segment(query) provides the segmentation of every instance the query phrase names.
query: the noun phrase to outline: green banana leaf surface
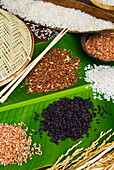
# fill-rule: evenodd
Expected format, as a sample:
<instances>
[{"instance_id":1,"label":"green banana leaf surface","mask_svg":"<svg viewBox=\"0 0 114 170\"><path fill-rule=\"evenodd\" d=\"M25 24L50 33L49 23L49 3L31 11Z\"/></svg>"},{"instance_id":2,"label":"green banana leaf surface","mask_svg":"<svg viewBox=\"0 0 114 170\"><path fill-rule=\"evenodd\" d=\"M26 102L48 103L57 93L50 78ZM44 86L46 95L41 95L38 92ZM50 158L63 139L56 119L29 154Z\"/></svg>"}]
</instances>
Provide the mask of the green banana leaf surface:
<instances>
[{"instance_id":1,"label":"green banana leaf surface","mask_svg":"<svg viewBox=\"0 0 114 170\"><path fill-rule=\"evenodd\" d=\"M80 58L81 62L81 69L79 71L81 74L83 78L78 80L78 81L75 85L68 87L70 88L65 88L61 91L65 91L67 89L71 89L75 87L81 86L87 84L84 80L84 67L88 65L88 64L92 64L94 63L98 65L103 64L93 59L86 55L86 54L83 50L81 46L80 37L80 33L79 35L71 34L67 34L52 48L57 48L69 50L69 48L72 52L74 57L76 57ZM28 89L28 86L21 88L25 80L23 80L23 82L19 84L19 85L2 105L0 102L0 111L6 109L6 106L17 104L21 103L34 98L40 97L51 94L55 93L54 91L46 93L30 94L26 94L26 90ZM32 59L36 58L48 45L53 39L53 38L49 40L49 41L37 44L35 46L33 57ZM1 90L5 87L1 87L0 90ZM4 107L5 105L5 109Z\"/></svg>"},{"instance_id":2,"label":"green banana leaf surface","mask_svg":"<svg viewBox=\"0 0 114 170\"><path fill-rule=\"evenodd\" d=\"M57 159L61 154L65 153L68 148L82 140L82 142L77 148L83 147L85 148L89 146L92 142L98 138L101 131L106 131L110 129L110 128L114 129L114 124L113 122L114 118L113 114L114 110L114 104L110 101L103 100L101 101L97 99L93 99L93 93L91 88L85 88L88 84L84 80L84 67L88 64L96 64L98 65L103 64L88 57L82 49L80 41L80 35L66 34L53 48L67 49L72 51L74 57L79 57L81 61L81 68L79 71L82 75L82 79L79 79L76 84L68 88L66 88L60 91L44 93L40 94L26 94L27 87L21 88L22 82L9 97L6 102L0 105L0 123L4 123L6 122L9 124L18 123L22 121L29 127L28 134L31 133L31 128L32 129L38 130L40 125L39 121L34 122L35 112L36 112L41 116L42 110L55 101L59 100L60 98L67 97L72 99L76 96L81 96L84 100L90 97L92 102L93 102L94 106L100 105L105 107L107 105L106 109L108 113L103 115L107 118L101 117L98 113L97 115L90 124L91 127L88 132L90 137L86 137L86 135L83 135L84 138L79 139L76 141L72 141L71 139L67 139L64 141L59 141L59 146L54 143L50 142L50 137L48 137L46 132L43 132L42 139L38 133L36 136L34 131L32 137L33 139L33 143L41 144L42 155L34 155L32 160L28 160L28 162L19 167L18 165L9 165L5 167L0 166L0 170L14 170L12 169L21 170L31 170L53 165ZM52 40L52 39L44 43L40 43L35 45L33 59L39 55L46 47ZM96 124L96 119L99 119L100 124ZM93 130L97 129L97 131ZM2 90L3 86L2 88L0 90Z\"/></svg>"}]
</instances>

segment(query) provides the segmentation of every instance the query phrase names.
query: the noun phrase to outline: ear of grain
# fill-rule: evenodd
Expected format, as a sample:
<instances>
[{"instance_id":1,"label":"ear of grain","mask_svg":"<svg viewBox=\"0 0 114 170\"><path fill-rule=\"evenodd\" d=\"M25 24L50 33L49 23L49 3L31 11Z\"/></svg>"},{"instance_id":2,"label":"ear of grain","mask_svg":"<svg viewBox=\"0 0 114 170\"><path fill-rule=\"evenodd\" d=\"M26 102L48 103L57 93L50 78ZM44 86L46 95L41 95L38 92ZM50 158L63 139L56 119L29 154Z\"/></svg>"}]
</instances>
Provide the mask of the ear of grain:
<instances>
[{"instance_id":1,"label":"ear of grain","mask_svg":"<svg viewBox=\"0 0 114 170\"><path fill-rule=\"evenodd\" d=\"M110 129L110 130L104 133L102 131L98 139L91 144L91 146L85 149L81 148L74 151L73 154L69 155L71 154L69 152L73 150L80 142L76 145L75 145L68 149L68 150L66 153L66 154L60 156L55 164L50 168L47 170L64 170L65 168L71 170L69 169L75 170L75 169L77 170L86 169L86 168L91 170L97 168L105 168L107 169L109 165L110 168L114 166L113 162L114 156L114 151L112 151L112 150L114 146L114 142L110 143L107 143L107 142L114 134L114 133L110 134L102 143L101 145L97 146L102 137L103 137L109 133L113 129ZM80 154L80 156L76 158L74 157L79 154ZM60 160L63 159L63 161Z\"/></svg>"}]
</instances>

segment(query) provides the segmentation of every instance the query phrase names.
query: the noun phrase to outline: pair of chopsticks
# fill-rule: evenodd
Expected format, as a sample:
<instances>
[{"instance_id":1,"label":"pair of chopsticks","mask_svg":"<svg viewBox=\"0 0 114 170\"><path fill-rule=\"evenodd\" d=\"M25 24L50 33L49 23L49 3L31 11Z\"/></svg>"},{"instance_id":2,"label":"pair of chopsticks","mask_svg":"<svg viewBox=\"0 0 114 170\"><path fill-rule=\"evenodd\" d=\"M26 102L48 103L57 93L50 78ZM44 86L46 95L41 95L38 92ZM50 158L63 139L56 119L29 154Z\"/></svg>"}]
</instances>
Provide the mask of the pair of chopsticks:
<instances>
[{"instance_id":1,"label":"pair of chopsticks","mask_svg":"<svg viewBox=\"0 0 114 170\"><path fill-rule=\"evenodd\" d=\"M65 35L68 30L67 28L64 28L56 37L47 47L42 53L27 66L19 75L4 88L0 93L0 98L9 88L9 91L0 99L0 103L4 103L8 97L20 83L27 75L40 60L56 43Z\"/></svg>"}]
</instances>

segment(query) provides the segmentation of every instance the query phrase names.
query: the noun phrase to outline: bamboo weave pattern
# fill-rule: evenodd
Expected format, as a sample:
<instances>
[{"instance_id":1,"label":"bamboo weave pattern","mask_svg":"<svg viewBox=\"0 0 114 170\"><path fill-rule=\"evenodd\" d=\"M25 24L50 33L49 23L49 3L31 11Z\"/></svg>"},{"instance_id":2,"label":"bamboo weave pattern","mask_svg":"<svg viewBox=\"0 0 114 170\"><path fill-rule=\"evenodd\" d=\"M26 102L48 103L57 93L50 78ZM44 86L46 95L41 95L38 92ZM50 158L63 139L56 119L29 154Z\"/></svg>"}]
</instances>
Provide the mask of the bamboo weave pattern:
<instances>
[{"instance_id":1,"label":"bamboo weave pattern","mask_svg":"<svg viewBox=\"0 0 114 170\"><path fill-rule=\"evenodd\" d=\"M12 75L20 69L25 63L29 57L30 53L31 53L32 43L32 39L29 30L23 22L16 17L9 13L1 9L0 10L0 82L4 80Z\"/></svg>"}]
</instances>

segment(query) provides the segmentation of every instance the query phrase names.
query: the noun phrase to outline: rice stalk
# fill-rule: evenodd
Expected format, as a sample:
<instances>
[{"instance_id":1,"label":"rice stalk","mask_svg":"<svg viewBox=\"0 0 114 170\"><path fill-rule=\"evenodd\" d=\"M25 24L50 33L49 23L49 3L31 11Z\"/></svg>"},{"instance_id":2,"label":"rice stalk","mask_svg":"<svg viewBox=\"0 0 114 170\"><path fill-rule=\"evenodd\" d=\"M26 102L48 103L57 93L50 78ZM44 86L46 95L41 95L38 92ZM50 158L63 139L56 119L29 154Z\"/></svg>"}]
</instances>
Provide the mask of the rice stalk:
<instances>
[{"instance_id":1,"label":"rice stalk","mask_svg":"<svg viewBox=\"0 0 114 170\"><path fill-rule=\"evenodd\" d=\"M48 168L48 170L66 170L64 169L73 170L80 170L82 169L91 170L95 168L99 168L108 169L106 170L110 169L110 170L114 168L114 153L113 149L114 145L114 142L108 143L107 143L109 140L114 134L114 132L107 137L102 143L102 144L97 147L98 143L99 145L99 140L106 135L111 132L112 129L111 129L104 133L102 131L98 139L91 144L91 146L85 149L82 148L78 149L76 149L70 156L70 152L79 145L82 141L81 141L74 145L70 148L68 149L66 153L61 155L56 162L51 168ZM81 155L77 158L74 157L79 154L81 153ZM62 162L61 160L64 158L64 159Z\"/></svg>"}]
</instances>

